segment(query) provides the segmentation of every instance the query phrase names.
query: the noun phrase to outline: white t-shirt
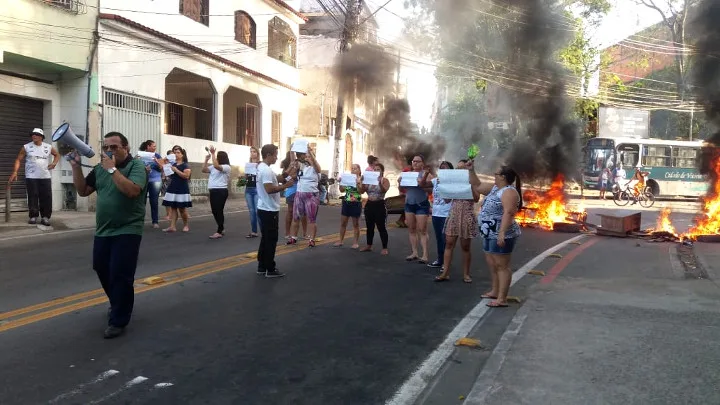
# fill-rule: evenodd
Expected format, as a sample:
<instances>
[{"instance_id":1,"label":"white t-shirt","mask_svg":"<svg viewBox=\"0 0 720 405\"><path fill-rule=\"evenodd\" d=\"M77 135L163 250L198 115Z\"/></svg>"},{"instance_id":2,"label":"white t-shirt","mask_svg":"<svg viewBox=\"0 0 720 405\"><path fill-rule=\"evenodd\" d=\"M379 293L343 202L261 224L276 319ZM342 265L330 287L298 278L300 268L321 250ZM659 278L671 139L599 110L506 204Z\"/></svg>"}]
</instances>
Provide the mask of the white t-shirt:
<instances>
[{"instance_id":1,"label":"white t-shirt","mask_svg":"<svg viewBox=\"0 0 720 405\"><path fill-rule=\"evenodd\" d=\"M621 180L625 180L626 176L626 171L622 168L618 168L616 171L616 175L615 180L616 182L620 182Z\"/></svg>"},{"instance_id":2,"label":"white t-shirt","mask_svg":"<svg viewBox=\"0 0 720 405\"><path fill-rule=\"evenodd\" d=\"M318 188L319 178L318 174L313 166L301 162L300 170L298 174L297 192L307 192L316 193L320 190Z\"/></svg>"},{"instance_id":3,"label":"white t-shirt","mask_svg":"<svg viewBox=\"0 0 720 405\"><path fill-rule=\"evenodd\" d=\"M436 217L440 217L447 218L449 215L451 207L451 203L445 201L437 196L437 189L438 187L437 178L432 179L433 189L433 197L432 216Z\"/></svg>"},{"instance_id":4,"label":"white t-shirt","mask_svg":"<svg viewBox=\"0 0 720 405\"><path fill-rule=\"evenodd\" d=\"M258 210L278 212L280 209L280 193L267 194L264 185L267 184L279 185L277 178L277 176L266 163L262 162L257 166L257 189L258 199L257 208Z\"/></svg>"},{"instance_id":5,"label":"white t-shirt","mask_svg":"<svg viewBox=\"0 0 720 405\"><path fill-rule=\"evenodd\" d=\"M48 168L50 162L52 146L50 144L42 142L40 146L36 145L32 142L23 145L26 153L25 162L25 177L31 179L51 179L51 174Z\"/></svg>"},{"instance_id":6,"label":"white t-shirt","mask_svg":"<svg viewBox=\"0 0 720 405\"><path fill-rule=\"evenodd\" d=\"M224 189L228 188L229 178L231 170L231 165L221 165L222 171L216 169L215 166L210 166L209 169L210 171L208 183L208 189Z\"/></svg>"}]
</instances>

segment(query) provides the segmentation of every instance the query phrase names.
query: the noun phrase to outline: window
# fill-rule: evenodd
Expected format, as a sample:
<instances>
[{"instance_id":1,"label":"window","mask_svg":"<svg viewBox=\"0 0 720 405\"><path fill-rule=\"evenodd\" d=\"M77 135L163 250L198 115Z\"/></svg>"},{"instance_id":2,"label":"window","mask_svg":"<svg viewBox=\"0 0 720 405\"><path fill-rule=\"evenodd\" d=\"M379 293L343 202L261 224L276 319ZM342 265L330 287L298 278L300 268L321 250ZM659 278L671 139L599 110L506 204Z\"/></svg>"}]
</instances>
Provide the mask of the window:
<instances>
[{"instance_id":1,"label":"window","mask_svg":"<svg viewBox=\"0 0 720 405\"><path fill-rule=\"evenodd\" d=\"M167 103L167 110L166 121L167 133L170 135L183 136L183 107L177 104Z\"/></svg>"},{"instance_id":2,"label":"window","mask_svg":"<svg viewBox=\"0 0 720 405\"><path fill-rule=\"evenodd\" d=\"M620 144L617 149L618 151L618 165L626 169L632 169L636 167L638 162L639 152L640 152L638 144Z\"/></svg>"},{"instance_id":3,"label":"window","mask_svg":"<svg viewBox=\"0 0 720 405\"><path fill-rule=\"evenodd\" d=\"M671 167L671 161L672 151L670 146L647 145L643 147L643 151L642 162L643 166L664 167Z\"/></svg>"},{"instance_id":4,"label":"window","mask_svg":"<svg viewBox=\"0 0 720 405\"><path fill-rule=\"evenodd\" d=\"M197 98L195 101L195 105L200 109L196 111L195 120L195 139L213 140L213 98Z\"/></svg>"},{"instance_id":5,"label":"window","mask_svg":"<svg viewBox=\"0 0 720 405\"><path fill-rule=\"evenodd\" d=\"M272 111L272 125L271 123L272 144L279 146L280 144L282 129L282 112Z\"/></svg>"},{"instance_id":6,"label":"window","mask_svg":"<svg viewBox=\"0 0 720 405\"><path fill-rule=\"evenodd\" d=\"M209 0L179 0L179 13L195 21L205 25L209 27Z\"/></svg>"},{"instance_id":7,"label":"window","mask_svg":"<svg viewBox=\"0 0 720 405\"><path fill-rule=\"evenodd\" d=\"M247 104L243 107L239 107L237 110L237 121L236 144L240 145L253 146L258 147L257 136L257 115L258 107L251 104Z\"/></svg>"},{"instance_id":8,"label":"window","mask_svg":"<svg viewBox=\"0 0 720 405\"><path fill-rule=\"evenodd\" d=\"M673 161L673 167L684 168L696 168L696 160L698 156L699 149L695 147L674 147L672 151Z\"/></svg>"},{"instance_id":9,"label":"window","mask_svg":"<svg viewBox=\"0 0 720 405\"><path fill-rule=\"evenodd\" d=\"M248 46L256 50L256 25L253 19L245 11L235 11L235 40Z\"/></svg>"},{"instance_id":10,"label":"window","mask_svg":"<svg viewBox=\"0 0 720 405\"><path fill-rule=\"evenodd\" d=\"M296 62L297 40L290 26L284 21L278 17L273 17L268 23L268 56L294 67L296 66Z\"/></svg>"}]
</instances>

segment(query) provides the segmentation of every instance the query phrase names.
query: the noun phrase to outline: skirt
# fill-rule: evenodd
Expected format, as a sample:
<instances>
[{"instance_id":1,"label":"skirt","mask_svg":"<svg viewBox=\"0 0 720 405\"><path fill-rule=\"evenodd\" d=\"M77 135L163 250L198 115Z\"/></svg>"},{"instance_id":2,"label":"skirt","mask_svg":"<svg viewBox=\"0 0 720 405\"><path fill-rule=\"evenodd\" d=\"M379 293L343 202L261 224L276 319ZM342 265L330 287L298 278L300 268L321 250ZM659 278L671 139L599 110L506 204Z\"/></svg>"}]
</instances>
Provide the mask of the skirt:
<instances>
[{"instance_id":1,"label":"skirt","mask_svg":"<svg viewBox=\"0 0 720 405\"><path fill-rule=\"evenodd\" d=\"M174 208L187 208L192 207L192 201L190 193L184 194L177 194L166 192L162 204L164 206Z\"/></svg>"},{"instance_id":2,"label":"skirt","mask_svg":"<svg viewBox=\"0 0 720 405\"><path fill-rule=\"evenodd\" d=\"M444 233L448 236L456 236L462 239L471 239L477 237L479 233L477 218L474 212L474 201L470 200L453 200L452 203L449 215L445 223Z\"/></svg>"}]
</instances>

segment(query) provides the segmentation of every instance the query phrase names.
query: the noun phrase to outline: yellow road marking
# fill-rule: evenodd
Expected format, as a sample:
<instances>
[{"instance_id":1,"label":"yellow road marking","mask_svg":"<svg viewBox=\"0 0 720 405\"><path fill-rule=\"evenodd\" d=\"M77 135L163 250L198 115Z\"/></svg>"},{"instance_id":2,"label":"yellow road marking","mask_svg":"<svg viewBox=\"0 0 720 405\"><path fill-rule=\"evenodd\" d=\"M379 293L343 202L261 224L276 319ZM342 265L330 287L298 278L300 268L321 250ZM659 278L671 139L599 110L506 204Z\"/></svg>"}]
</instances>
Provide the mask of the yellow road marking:
<instances>
[{"instance_id":1,"label":"yellow road marking","mask_svg":"<svg viewBox=\"0 0 720 405\"><path fill-rule=\"evenodd\" d=\"M142 285L135 287L135 294L138 294L196 278L252 263L255 259L245 258L243 254L227 257L167 272L153 277L164 277L178 276L162 283L151 285ZM101 296L36 314L9 321L0 325L0 332L2 332L62 315L71 312L108 302L106 295ZM8 318L90 297L99 293L104 294L103 289L82 293L0 314L0 321ZM276 255L282 255L306 249L306 245L291 245L278 248ZM339 234L331 234L324 237L321 245L327 244L339 239ZM366 232L362 229L361 234ZM192 272L199 269L200 271Z\"/></svg>"}]
</instances>

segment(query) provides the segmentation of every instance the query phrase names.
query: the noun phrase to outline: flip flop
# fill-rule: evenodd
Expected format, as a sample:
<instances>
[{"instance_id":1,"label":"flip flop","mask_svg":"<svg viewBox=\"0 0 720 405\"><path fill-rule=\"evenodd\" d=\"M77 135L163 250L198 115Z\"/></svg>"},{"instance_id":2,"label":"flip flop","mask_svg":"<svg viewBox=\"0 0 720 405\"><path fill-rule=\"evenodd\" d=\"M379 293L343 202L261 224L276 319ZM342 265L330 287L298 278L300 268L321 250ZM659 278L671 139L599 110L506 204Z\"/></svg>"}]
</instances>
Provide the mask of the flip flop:
<instances>
[{"instance_id":1,"label":"flip flop","mask_svg":"<svg viewBox=\"0 0 720 405\"><path fill-rule=\"evenodd\" d=\"M508 304L498 303L497 301L493 301L491 302L486 304L487 307L496 308L500 308L509 307L509 305Z\"/></svg>"},{"instance_id":2,"label":"flip flop","mask_svg":"<svg viewBox=\"0 0 720 405\"><path fill-rule=\"evenodd\" d=\"M493 300L497 299L497 296L493 296L486 294L482 294L481 297L483 299L489 299Z\"/></svg>"},{"instance_id":3,"label":"flip flop","mask_svg":"<svg viewBox=\"0 0 720 405\"><path fill-rule=\"evenodd\" d=\"M409 262L411 262L416 260L419 258L416 256L411 256L413 255L406 257L405 260Z\"/></svg>"}]
</instances>

